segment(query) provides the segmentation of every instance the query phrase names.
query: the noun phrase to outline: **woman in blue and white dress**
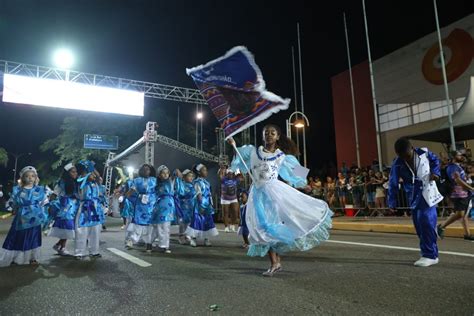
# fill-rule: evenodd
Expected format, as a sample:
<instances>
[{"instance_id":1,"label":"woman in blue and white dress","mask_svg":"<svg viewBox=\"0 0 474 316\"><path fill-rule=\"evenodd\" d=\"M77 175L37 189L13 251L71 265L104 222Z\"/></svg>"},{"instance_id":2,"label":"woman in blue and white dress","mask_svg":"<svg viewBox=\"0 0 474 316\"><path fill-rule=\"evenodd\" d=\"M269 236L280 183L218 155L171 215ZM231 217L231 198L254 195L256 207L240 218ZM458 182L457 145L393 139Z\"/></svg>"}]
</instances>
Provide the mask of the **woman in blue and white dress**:
<instances>
[{"instance_id":1,"label":"woman in blue and white dress","mask_svg":"<svg viewBox=\"0 0 474 316\"><path fill-rule=\"evenodd\" d=\"M0 267L8 266L13 263L21 265L25 264L38 265L40 256L40 250L42 243L42 226L48 222L48 215L45 206L49 201L47 197L45 187L37 185L39 181L35 167L27 166L20 171L20 180L19 185L14 187L11 198L15 215L11 227L3 244L3 249L0 250Z\"/></svg>"},{"instance_id":2,"label":"woman in blue and white dress","mask_svg":"<svg viewBox=\"0 0 474 316\"><path fill-rule=\"evenodd\" d=\"M197 201L197 192L194 183L194 174L191 170L187 169L182 172L182 176L176 179L177 188L177 192L180 203L181 212L181 216L179 219L179 244L185 244L190 241L190 237L186 235L186 231L193 218L193 215L197 209L198 206Z\"/></svg>"},{"instance_id":3,"label":"woman in blue and white dress","mask_svg":"<svg viewBox=\"0 0 474 316\"><path fill-rule=\"evenodd\" d=\"M248 171L244 163L250 168L254 181L250 190L246 212L246 222L249 232L249 245L248 256L262 256L269 255L271 266L263 275L271 276L282 269L280 254L291 251L304 251L312 248L329 238L329 230L332 224L332 212L324 201L313 198L293 188L307 187L306 179L298 176L294 173L294 168L299 166L297 159L291 154L298 152L293 142L281 134L280 128L274 125L266 125L263 134L264 146L256 147L249 145L238 148L241 158L237 154L232 163L232 170ZM235 146L235 141L231 138L228 142ZM278 179L279 176L289 184L284 183Z\"/></svg>"},{"instance_id":4,"label":"woman in blue and white dress","mask_svg":"<svg viewBox=\"0 0 474 316\"><path fill-rule=\"evenodd\" d=\"M77 179L78 175L76 167L71 162L64 167L63 175L54 188L54 193L57 197L57 199L51 203L50 210L51 214L54 214L54 225L47 236L59 238L59 241L52 248L57 251L59 255L65 256L70 254L69 253L66 248L66 244L67 240L74 240L75 236L75 217L79 206L78 191L78 187Z\"/></svg>"},{"instance_id":5,"label":"woman in blue and white dress","mask_svg":"<svg viewBox=\"0 0 474 316\"><path fill-rule=\"evenodd\" d=\"M152 215L156 200L156 176L155 170L152 165L144 164L139 169L138 177L132 180L130 184L130 190L127 195L128 199L133 203L131 221L127 227L127 231L130 232L129 239L126 243L127 247L131 248L134 243L145 242L148 251L151 251L153 239Z\"/></svg>"},{"instance_id":6,"label":"woman in blue and white dress","mask_svg":"<svg viewBox=\"0 0 474 316\"><path fill-rule=\"evenodd\" d=\"M198 246L196 242L197 238L204 239L204 245L208 247L212 245L211 244L208 238L219 235L215 226L213 217L214 213L214 209L212 199L212 192L210 183L207 181L208 171L206 166L202 164L198 164L195 168L198 178L194 180L194 184L197 196L197 206L195 209L191 223L187 229L186 234L191 237L190 245L194 247Z\"/></svg>"}]
</instances>

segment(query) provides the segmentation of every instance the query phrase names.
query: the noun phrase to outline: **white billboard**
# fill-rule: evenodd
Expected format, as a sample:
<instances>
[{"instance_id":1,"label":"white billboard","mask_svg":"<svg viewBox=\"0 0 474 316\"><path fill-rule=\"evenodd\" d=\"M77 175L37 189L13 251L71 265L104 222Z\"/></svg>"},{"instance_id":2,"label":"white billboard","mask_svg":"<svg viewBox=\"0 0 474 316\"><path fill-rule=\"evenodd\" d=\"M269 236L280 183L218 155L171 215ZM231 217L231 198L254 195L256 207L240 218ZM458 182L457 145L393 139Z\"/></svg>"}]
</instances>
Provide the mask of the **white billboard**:
<instances>
[{"instance_id":1,"label":"white billboard","mask_svg":"<svg viewBox=\"0 0 474 316\"><path fill-rule=\"evenodd\" d=\"M39 106L91 111L140 116L144 116L144 93L135 91L88 85L75 82L47 79L21 76L8 74L4 74L4 79L3 102L23 104L29 104Z\"/></svg>"}]
</instances>

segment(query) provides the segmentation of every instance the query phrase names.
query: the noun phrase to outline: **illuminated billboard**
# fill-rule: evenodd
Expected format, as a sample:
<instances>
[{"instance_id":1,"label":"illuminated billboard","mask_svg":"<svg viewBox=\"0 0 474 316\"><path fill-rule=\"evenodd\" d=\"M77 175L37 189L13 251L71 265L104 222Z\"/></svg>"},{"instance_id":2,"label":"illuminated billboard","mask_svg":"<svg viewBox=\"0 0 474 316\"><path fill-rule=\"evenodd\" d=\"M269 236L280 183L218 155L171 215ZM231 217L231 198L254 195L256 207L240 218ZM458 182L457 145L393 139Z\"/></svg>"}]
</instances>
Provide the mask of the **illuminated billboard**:
<instances>
[{"instance_id":1,"label":"illuminated billboard","mask_svg":"<svg viewBox=\"0 0 474 316\"><path fill-rule=\"evenodd\" d=\"M3 102L34 105L39 106L91 111L140 116L144 116L144 93L135 91L96 86L88 85L75 82L47 79L21 76L8 74L4 74L3 93Z\"/></svg>"}]
</instances>

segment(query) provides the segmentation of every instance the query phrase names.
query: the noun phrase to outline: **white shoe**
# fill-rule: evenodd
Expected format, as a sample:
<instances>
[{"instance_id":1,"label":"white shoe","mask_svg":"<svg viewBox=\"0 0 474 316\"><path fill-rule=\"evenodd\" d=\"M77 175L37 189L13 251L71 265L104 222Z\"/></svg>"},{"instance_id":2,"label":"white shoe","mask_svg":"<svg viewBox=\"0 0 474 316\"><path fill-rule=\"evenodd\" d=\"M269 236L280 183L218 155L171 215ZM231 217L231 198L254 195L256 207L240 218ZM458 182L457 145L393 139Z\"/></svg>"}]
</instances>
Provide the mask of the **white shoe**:
<instances>
[{"instance_id":1,"label":"white shoe","mask_svg":"<svg viewBox=\"0 0 474 316\"><path fill-rule=\"evenodd\" d=\"M133 248L133 244L132 240L127 240L126 243L126 248L131 249Z\"/></svg>"},{"instance_id":2,"label":"white shoe","mask_svg":"<svg viewBox=\"0 0 474 316\"><path fill-rule=\"evenodd\" d=\"M224 230L225 233L230 233L230 230L228 226L226 226Z\"/></svg>"},{"instance_id":3,"label":"white shoe","mask_svg":"<svg viewBox=\"0 0 474 316\"><path fill-rule=\"evenodd\" d=\"M195 239L191 239L190 242L190 246L193 247L197 247L196 240Z\"/></svg>"},{"instance_id":4,"label":"white shoe","mask_svg":"<svg viewBox=\"0 0 474 316\"><path fill-rule=\"evenodd\" d=\"M66 248L62 248L58 251L59 255L64 256L70 256L70 254Z\"/></svg>"},{"instance_id":5,"label":"white shoe","mask_svg":"<svg viewBox=\"0 0 474 316\"><path fill-rule=\"evenodd\" d=\"M236 231L235 225L231 225L230 227L231 231L235 233Z\"/></svg>"},{"instance_id":6,"label":"white shoe","mask_svg":"<svg viewBox=\"0 0 474 316\"><path fill-rule=\"evenodd\" d=\"M125 225L123 225L122 227L121 225L121 230L124 230L125 229Z\"/></svg>"},{"instance_id":7,"label":"white shoe","mask_svg":"<svg viewBox=\"0 0 474 316\"><path fill-rule=\"evenodd\" d=\"M209 247L213 246L212 245L211 242L207 239L205 239L204 242L204 246Z\"/></svg>"},{"instance_id":8,"label":"white shoe","mask_svg":"<svg viewBox=\"0 0 474 316\"><path fill-rule=\"evenodd\" d=\"M414 263L414 266L421 267L426 267L437 264L439 262L439 258L433 259L423 257L422 256L419 260Z\"/></svg>"}]
</instances>

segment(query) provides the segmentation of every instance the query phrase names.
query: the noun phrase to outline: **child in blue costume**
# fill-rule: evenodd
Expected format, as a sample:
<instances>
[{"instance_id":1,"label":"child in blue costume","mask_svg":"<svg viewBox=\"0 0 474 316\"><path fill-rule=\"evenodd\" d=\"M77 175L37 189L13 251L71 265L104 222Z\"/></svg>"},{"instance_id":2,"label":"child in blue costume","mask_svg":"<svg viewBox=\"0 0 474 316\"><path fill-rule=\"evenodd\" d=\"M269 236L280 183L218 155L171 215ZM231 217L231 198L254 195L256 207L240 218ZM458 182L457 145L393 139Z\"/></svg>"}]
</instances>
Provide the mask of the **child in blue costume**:
<instances>
[{"instance_id":1,"label":"child in blue costume","mask_svg":"<svg viewBox=\"0 0 474 316\"><path fill-rule=\"evenodd\" d=\"M131 219L131 223L128 225L127 230L130 234L130 241L127 242L127 246L131 247L131 242L136 243L140 242L141 240L145 242L147 252L151 251L153 239L153 228L151 224L153 211L156 201L156 183L155 170L152 165L145 164L140 167L138 177L132 180L130 190L127 195L130 200L133 204L133 213Z\"/></svg>"},{"instance_id":2,"label":"child in blue costume","mask_svg":"<svg viewBox=\"0 0 474 316\"><path fill-rule=\"evenodd\" d=\"M45 188L38 185L39 181L35 167L27 166L20 171L20 181L19 185L14 187L11 198L15 215L11 227L3 244L3 248L0 253L0 267L8 266L13 263L22 265L25 264L37 265L40 257L40 249L42 242L42 225L47 223L48 217L45 205L49 202L47 197Z\"/></svg>"},{"instance_id":3,"label":"child in blue costume","mask_svg":"<svg viewBox=\"0 0 474 316\"><path fill-rule=\"evenodd\" d=\"M158 236L158 247L165 253L171 253L169 248L170 240L170 229L171 223L177 219L176 213L179 206L176 194L176 183L175 179L170 177L170 172L167 166L162 165L157 168L157 185L156 189L157 195L157 203L156 203L152 218L152 223L154 227L154 236ZM175 172L181 175L178 170Z\"/></svg>"},{"instance_id":4,"label":"child in blue costume","mask_svg":"<svg viewBox=\"0 0 474 316\"><path fill-rule=\"evenodd\" d=\"M179 177L176 179L177 183L177 191L180 203L181 211L181 217L179 220L179 244L185 244L190 241L190 237L186 235L186 231L193 218L193 215L197 209L197 192L194 183L194 174L191 170L187 169L182 172L182 177Z\"/></svg>"},{"instance_id":5,"label":"child in blue costume","mask_svg":"<svg viewBox=\"0 0 474 316\"><path fill-rule=\"evenodd\" d=\"M138 194L132 190L131 189L133 185L133 180L129 179L123 185L121 189L122 196L121 209L121 216L123 219L123 224L122 229L125 229L125 242L126 248L133 249L133 242L131 239L132 232L128 232L128 227L132 220L134 214L133 209L133 205L135 205Z\"/></svg>"},{"instance_id":6,"label":"child in blue costume","mask_svg":"<svg viewBox=\"0 0 474 316\"><path fill-rule=\"evenodd\" d=\"M57 184L54 189L54 193L57 197L57 199L51 203L50 211L54 214L54 223L49 235L51 237L56 237L60 239L52 248L57 251L59 255L65 256L70 254L69 253L66 248L67 239L74 240L75 236L75 217L79 206L77 177L78 176L76 167L71 162L64 167L63 175Z\"/></svg>"},{"instance_id":7,"label":"child in blue costume","mask_svg":"<svg viewBox=\"0 0 474 316\"><path fill-rule=\"evenodd\" d=\"M248 194L245 190L240 193L240 220L238 232L238 235L241 235L244 241L243 248L247 249L250 243L248 239L249 233L249 231L246 222L246 205L248 201Z\"/></svg>"},{"instance_id":8,"label":"child in blue costume","mask_svg":"<svg viewBox=\"0 0 474 316\"><path fill-rule=\"evenodd\" d=\"M271 266L263 275L272 276L282 269L280 254L291 251L306 251L328 239L332 222L331 217L333 213L329 208L326 202L311 197L295 189L294 187L310 190L306 183L306 179L295 174L294 169L300 166L298 161L293 154L297 153L296 145L292 141L282 134L280 128L274 125L266 125L263 131L264 146L257 148L251 145L243 146L238 149L239 153L232 163L232 169L247 172L244 162L251 171L253 181L248 198L245 221L248 227L250 244L248 252L248 256L262 256L269 255ZM235 147L235 142L232 138L228 141ZM279 176L289 184L279 180Z\"/></svg>"},{"instance_id":9,"label":"child in blue costume","mask_svg":"<svg viewBox=\"0 0 474 316\"><path fill-rule=\"evenodd\" d=\"M208 175L208 171L206 166L202 164L198 164L195 168L196 173L198 174L198 178L194 180L194 184L197 195L197 206L195 209L191 223L187 229L186 234L191 237L190 245L194 247L198 246L196 242L197 238L204 239L204 245L209 247L211 244L208 238L219 235L215 226L213 218L214 211L212 199L212 195L210 183L206 179Z\"/></svg>"},{"instance_id":10,"label":"child in blue costume","mask_svg":"<svg viewBox=\"0 0 474 316\"><path fill-rule=\"evenodd\" d=\"M78 180L79 186L79 197L80 203L75 220L75 251L74 255L76 259L80 260L84 258L88 255L94 258L101 258L99 250L100 235L103 217L101 214L99 186L96 181L96 176L94 162L88 160L84 160L75 165L80 176Z\"/></svg>"}]
</instances>

